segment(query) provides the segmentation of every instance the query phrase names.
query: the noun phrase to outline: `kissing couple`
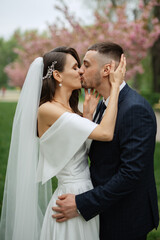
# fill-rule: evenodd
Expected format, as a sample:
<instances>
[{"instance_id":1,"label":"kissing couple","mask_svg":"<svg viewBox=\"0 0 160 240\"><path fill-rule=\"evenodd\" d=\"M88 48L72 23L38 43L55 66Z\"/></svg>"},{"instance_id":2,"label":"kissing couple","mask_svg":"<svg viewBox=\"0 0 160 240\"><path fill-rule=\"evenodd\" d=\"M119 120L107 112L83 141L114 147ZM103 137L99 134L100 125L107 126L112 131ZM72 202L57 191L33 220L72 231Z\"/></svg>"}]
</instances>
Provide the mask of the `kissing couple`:
<instances>
[{"instance_id":1,"label":"kissing couple","mask_svg":"<svg viewBox=\"0 0 160 240\"><path fill-rule=\"evenodd\" d=\"M147 233L158 226L159 219L156 188L153 168L156 131L156 120L154 112L148 102L135 91L129 87L125 81L126 61L122 47L112 42L104 42L95 44L88 48L81 65L79 57L75 49L68 47L58 47L33 61L30 67L20 95L14 119L3 201L2 213L0 227L0 239L5 240L117 240L147 240ZM82 113L78 110L79 94L82 86L85 90L85 99ZM58 186L52 195L51 180L55 175L58 180ZM90 169L88 162L88 154L90 159Z\"/></svg>"}]
</instances>

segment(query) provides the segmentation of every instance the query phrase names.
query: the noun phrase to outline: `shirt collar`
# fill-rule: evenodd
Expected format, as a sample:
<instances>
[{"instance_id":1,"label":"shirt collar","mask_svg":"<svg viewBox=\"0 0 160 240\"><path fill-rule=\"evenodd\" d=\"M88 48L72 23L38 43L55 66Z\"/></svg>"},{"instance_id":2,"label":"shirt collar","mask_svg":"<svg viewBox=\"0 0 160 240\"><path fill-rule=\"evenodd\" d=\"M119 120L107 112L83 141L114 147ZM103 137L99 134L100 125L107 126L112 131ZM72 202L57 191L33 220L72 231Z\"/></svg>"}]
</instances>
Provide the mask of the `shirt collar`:
<instances>
[{"instance_id":1,"label":"shirt collar","mask_svg":"<svg viewBox=\"0 0 160 240\"><path fill-rule=\"evenodd\" d=\"M110 96L105 100L103 97L103 102L106 106L107 108ZM120 86L120 91L123 89L126 84L126 82L124 80Z\"/></svg>"}]
</instances>

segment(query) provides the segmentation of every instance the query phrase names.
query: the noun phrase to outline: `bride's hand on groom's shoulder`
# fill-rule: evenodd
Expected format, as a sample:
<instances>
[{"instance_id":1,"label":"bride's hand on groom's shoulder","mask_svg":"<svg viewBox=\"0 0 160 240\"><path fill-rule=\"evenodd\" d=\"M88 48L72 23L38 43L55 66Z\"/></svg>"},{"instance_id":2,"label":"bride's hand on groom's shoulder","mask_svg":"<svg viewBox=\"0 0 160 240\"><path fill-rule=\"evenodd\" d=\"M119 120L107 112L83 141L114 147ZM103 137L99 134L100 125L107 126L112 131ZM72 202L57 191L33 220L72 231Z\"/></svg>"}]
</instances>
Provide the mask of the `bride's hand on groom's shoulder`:
<instances>
[{"instance_id":1,"label":"bride's hand on groom's shoulder","mask_svg":"<svg viewBox=\"0 0 160 240\"><path fill-rule=\"evenodd\" d=\"M56 221L60 223L68 220L69 219L73 218L78 216L79 214L77 210L77 208L75 200L75 195L73 194L64 194L60 196L59 195L57 202L56 200L57 207L52 207L52 210L58 213L52 215L52 217L56 219Z\"/></svg>"},{"instance_id":2,"label":"bride's hand on groom's shoulder","mask_svg":"<svg viewBox=\"0 0 160 240\"><path fill-rule=\"evenodd\" d=\"M109 79L111 86L115 86L114 85L118 87L121 85L124 80L126 71L126 59L123 53L121 56L120 62L117 68L115 68L115 61L112 60L111 63L111 68L110 70Z\"/></svg>"},{"instance_id":3,"label":"bride's hand on groom's shoulder","mask_svg":"<svg viewBox=\"0 0 160 240\"><path fill-rule=\"evenodd\" d=\"M97 91L93 89L91 89L88 93L88 89L85 89L85 100L83 104L83 117L88 118L86 119L92 120L93 118L93 114L95 111L98 103L100 99L101 95L99 95Z\"/></svg>"}]
</instances>

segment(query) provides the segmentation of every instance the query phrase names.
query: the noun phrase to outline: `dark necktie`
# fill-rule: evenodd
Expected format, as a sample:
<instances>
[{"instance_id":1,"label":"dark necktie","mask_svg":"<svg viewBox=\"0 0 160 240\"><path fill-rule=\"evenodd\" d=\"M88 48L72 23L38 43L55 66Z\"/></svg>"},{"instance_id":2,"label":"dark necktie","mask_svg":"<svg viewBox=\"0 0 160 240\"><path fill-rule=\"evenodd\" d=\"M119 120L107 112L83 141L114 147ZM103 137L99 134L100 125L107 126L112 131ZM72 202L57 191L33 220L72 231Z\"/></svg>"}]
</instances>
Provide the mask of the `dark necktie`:
<instances>
[{"instance_id":1,"label":"dark necktie","mask_svg":"<svg viewBox=\"0 0 160 240\"><path fill-rule=\"evenodd\" d=\"M106 108L106 106L102 100L101 105L99 109L101 110L99 110L99 114L97 114L96 118L94 119L95 121L98 115L98 118L96 122L98 125L100 123L104 112Z\"/></svg>"}]
</instances>

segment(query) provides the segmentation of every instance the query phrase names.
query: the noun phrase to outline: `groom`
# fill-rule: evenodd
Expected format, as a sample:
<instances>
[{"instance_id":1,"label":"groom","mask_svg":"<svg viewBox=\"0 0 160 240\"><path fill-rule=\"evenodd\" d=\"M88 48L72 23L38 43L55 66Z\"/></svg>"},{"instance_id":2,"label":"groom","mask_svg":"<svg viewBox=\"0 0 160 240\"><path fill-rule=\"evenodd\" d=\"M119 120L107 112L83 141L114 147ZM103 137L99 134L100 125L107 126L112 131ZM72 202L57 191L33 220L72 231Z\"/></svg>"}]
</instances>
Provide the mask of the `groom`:
<instances>
[{"instance_id":1,"label":"groom","mask_svg":"<svg viewBox=\"0 0 160 240\"><path fill-rule=\"evenodd\" d=\"M115 128L114 137L111 142L106 142L94 141L92 142L89 154L91 162L91 176L94 187L94 189L79 195L67 194L63 195L57 202L58 207L54 207L53 210L60 212L53 216L60 222L77 216L77 210L87 222L99 213L100 216L100 240L145 240L147 237L147 233L153 229L158 227L159 218L158 214L157 195L155 183L153 161L154 163L154 156L156 129L156 121L154 113L147 101L140 96L137 92L133 90L123 81L120 90L117 120ZM123 50L120 46L114 43L98 43L90 47L85 55L83 64L80 70L83 76L83 86L86 88L94 88L106 99L99 103L94 119L95 122L100 122L108 102L108 98L110 94L109 74L110 70L110 63L112 59L118 64Z\"/></svg>"}]
</instances>

